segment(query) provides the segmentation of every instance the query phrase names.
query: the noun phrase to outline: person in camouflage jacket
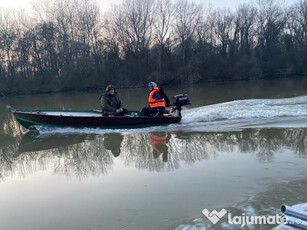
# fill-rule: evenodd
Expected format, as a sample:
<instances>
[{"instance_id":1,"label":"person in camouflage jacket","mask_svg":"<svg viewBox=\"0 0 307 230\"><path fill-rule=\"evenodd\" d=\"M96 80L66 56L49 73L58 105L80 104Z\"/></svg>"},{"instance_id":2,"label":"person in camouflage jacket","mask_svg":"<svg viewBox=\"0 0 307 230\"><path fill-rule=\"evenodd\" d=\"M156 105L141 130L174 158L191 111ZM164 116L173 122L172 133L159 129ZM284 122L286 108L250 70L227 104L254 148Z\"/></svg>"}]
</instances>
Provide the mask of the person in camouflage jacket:
<instances>
[{"instance_id":1,"label":"person in camouflage jacket","mask_svg":"<svg viewBox=\"0 0 307 230\"><path fill-rule=\"evenodd\" d=\"M114 86L112 85L108 85L105 91L105 94L100 96L100 102L102 110L102 114L105 116L123 116L128 112L127 109L123 108L120 100L115 91L116 90Z\"/></svg>"}]
</instances>

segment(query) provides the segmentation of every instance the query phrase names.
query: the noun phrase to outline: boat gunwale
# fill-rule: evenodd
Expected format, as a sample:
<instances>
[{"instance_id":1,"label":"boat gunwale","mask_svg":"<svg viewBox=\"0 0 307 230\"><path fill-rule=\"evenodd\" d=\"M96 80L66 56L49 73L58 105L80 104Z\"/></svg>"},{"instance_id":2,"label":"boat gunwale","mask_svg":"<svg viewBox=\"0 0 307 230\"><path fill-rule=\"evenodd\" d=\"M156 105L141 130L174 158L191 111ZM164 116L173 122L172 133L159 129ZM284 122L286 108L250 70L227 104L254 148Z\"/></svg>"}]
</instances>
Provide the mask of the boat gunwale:
<instances>
[{"instance_id":1,"label":"boat gunwale","mask_svg":"<svg viewBox=\"0 0 307 230\"><path fill-rule=\"evenodd\" d=\"M135 118L133 119L139 118L151 120L155 119L159 119L163 118L164 119L168 119L181 118L181 116L169 116L171 115L155 116L151 117L151 116L124 116L110 116L112 117L106 116L75 116L71 115L51 114L47 114L43 112L67 112L78 113L76 112L83 113L99 113L98 111L88 110L16 110L11 112L14 114L24 114L40 116L49 117L57 117L62 118L60 117L79 118L94 118L115 119L128 119ZM132 112L136 112L134 111L129 111Z\"/></svg>"}]
</instances>

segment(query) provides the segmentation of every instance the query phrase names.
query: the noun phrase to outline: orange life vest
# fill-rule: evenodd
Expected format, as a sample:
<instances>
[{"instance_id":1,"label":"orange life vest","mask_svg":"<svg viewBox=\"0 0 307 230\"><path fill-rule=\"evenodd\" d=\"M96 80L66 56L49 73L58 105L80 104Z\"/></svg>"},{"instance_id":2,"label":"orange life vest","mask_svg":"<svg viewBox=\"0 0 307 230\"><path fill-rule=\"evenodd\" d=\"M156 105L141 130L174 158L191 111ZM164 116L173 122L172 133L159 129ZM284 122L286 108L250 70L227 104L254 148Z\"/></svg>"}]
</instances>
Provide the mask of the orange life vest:
<instances>
[{"instance_id":1,"label":"orange life vest","mask_svg":"<svg viewBox=\"0 0 307 230\"><path fill-rule=\"evenodd\" d=\"M153 89L149 95L149 104L150 108L161 107L165 107L165 103L164 98L160 99L153 99L153 94L158 91L159 91L158 87L157 87Z\"/></svg>"},{"instance_id":2,"label":"orange life vest","mask_svg":"<svg viewBox=\"0 0 307 230\"><path fill-rule=\"evenodd\" d=\"M157 144L161 144L166 146L167 142L166 144L166 135L161 137L153 134L151 134L151 142L152 146L155 150L156 152L160 154L163 153L162 151L157 148Z\"/></svg>"}]
</instances>

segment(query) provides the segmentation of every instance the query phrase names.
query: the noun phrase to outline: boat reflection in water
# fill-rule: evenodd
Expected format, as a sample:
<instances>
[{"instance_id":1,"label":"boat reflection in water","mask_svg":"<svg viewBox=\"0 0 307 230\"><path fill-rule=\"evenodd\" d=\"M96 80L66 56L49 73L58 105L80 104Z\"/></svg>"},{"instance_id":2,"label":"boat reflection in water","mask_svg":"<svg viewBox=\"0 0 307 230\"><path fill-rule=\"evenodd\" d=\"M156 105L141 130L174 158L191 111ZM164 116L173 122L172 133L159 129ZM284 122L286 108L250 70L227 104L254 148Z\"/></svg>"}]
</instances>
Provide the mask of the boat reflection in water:
<instances>
[{"instance_id":1,"label":"boat reflection in water","mask_svg":"<svg viewBox=\"0 0 307 230\"><path fill-rule=\"evenodd\" d=\"M38 131L30 131L32 132L27 132L22 138L20 144L19 143L18 153L31 152L41 151L46 150L59 148L79 143L83 142L87 140L94 140L97 135L93 134L89 134L67 135L50 135L44 136L40 135Z\"/></svg>"},{"instance_id":2,"label":"boat reflection in water","mask_svg":"<svg viewBox=\"0 0 307 230\"><path fill-rule=\"evenodd\" d=\"M173 171L179 168L183 164L192 164L199 161L217 159L220 152L239 153L250 154L258 160L263 162L274 161L278 157L277 153L286 149L290 150L296 155L300 157L307 157L307 129L303 128L287 129L275 129L246 129L242 131L225 132L199 133L178 132L126 133L82 134L53 134L43 135L33 132L26 133L22 138L18 146L14 145L8 146L0 146L2 152L6 152L0 156L1 172L2 175L19 175L24 176L35 171L46 169L50 164L55 172L71 176L84 177L92 175L101 175L111 171L116 159L124 163L124 165L156 172L169 171Z\"/></svg>"}]
</instances>

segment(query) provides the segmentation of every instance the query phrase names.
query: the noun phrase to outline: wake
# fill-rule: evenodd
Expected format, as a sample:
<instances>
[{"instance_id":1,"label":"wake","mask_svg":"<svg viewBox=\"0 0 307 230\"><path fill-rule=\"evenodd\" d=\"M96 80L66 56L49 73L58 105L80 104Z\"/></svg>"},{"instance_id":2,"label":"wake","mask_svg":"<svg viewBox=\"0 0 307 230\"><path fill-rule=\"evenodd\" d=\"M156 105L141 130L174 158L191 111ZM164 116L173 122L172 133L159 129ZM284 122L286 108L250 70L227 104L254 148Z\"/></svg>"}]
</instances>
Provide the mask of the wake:
<instances>
[{"instance_id":1,"label":"wake","mask_svg":"<svg viewBox=\"0 0 307 230\"><path fill-rule=\"evenodd\" d=\"M186 123L207 121L205 122L224 120L250 119L257 118L265 118L288 117L296 117L307 116L307 95L302 97L291 98L281 99L261 99L243 100L239 100L217 104L206 106L196 108L183 111L183 117L182 122Z\"/></svg>"}]
</instances>

